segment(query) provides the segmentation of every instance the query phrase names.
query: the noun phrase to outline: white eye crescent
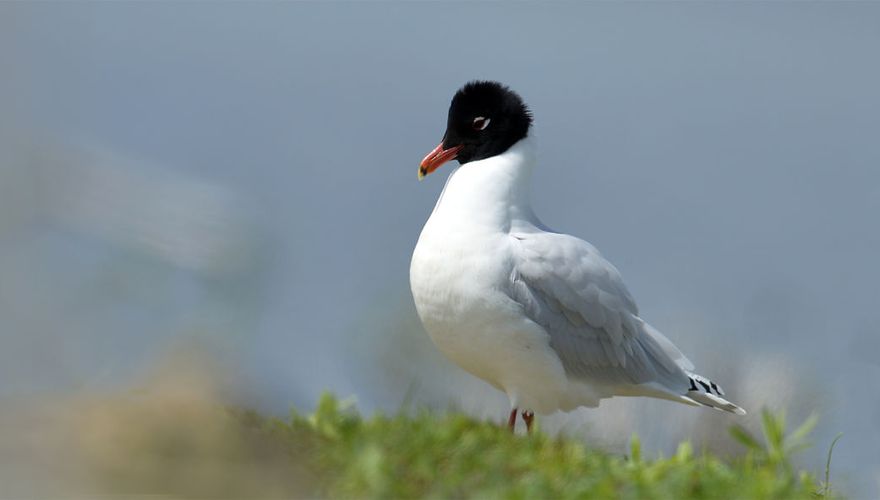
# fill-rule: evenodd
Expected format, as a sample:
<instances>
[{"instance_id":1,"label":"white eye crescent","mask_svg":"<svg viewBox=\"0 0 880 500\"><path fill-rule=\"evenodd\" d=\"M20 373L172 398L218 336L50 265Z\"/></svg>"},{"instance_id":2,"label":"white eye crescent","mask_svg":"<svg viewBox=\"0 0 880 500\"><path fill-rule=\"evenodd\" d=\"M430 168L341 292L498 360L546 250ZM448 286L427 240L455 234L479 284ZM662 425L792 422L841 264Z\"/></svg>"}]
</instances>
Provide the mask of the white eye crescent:
<instances>
[{"instance_id":1,"label":"white eye crescent","mask_svg":"<svg viewBox=\"0 0 880 500\"><path fill-rule=\"evenodd\" d=\"M485 129L489 124L492 119L480 116L475 118L474 119L472 125L475 130L480 131Z\"/></svg>"}]
</instances>

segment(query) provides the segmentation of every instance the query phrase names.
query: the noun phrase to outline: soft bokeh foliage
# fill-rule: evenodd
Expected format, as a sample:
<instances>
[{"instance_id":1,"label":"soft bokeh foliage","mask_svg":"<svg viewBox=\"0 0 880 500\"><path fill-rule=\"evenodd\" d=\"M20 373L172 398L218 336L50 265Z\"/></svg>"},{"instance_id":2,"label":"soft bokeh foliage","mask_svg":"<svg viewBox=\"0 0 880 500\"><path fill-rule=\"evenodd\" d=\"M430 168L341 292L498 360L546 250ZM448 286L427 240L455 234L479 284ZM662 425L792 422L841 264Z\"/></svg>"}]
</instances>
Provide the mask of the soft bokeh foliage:
<instances>
[{"instance_id":1,"label":"soft bokeh foliage","mask_svg":"<svg viewBox=\"0 0 880 500\"><path fill-rule=\"evenodd\" d=\"M158 495L162 498L421 498L665 498L692 499L739 498L810 498L831 490L818 487L813 475L794 466L790 460L815 422L809 421L788 435L781 417L765 412L765 443L739 428L735 434L749 449L742 457L731 460L706 452L695 452L689 441L679 444L676 454L668 458L647 455L634 436L626 455L611 453L570 436L551 436L538 429L532 435L511 434L503 424L473 418L459 412L426 410L362 417L351 404L324 394L313 414L293 411L288 419L267 418L254 411L222 405L218 386L202 371L168 364L164 374L158 373L139 392L84 396L31 408L10 420L8 411L0 414L5 428L17 430L3 435L3 452L14 453L17 480L0 484L1 497L73 497Z\"/></svg>"},{"instance_id":2,"label":"soft bokeh foliage","mask_svg":"<svg viewBox=\"0 0 880 500\"><path fill-rule=\"evenodd\" d=\"M286 436L292 442L305 437L317 458L314 466L324 481L324 494L331 497L407 498L426 497L449 498L471 497L492 498L675 498L682 499L751 498L814 498L817 490L812 474L795 470L790 463L792 447L778 448L775 439L786 441L784 427L772 426L770 433L781 433L765 445L757 445L740 459L728 462L710 454L694 453L690 442L681 443L673 457L643 457L638 439L634 436L628 456L614 455L591 447L576 439L547 436L539 431L527 436L510 434L503 425L475 420L458 413L438 414L426 412L389 416L379 415L365 419L330 396L324 396L314 414L306 418L295 414L289 423L274 421L269 428ZM802 427L787 439L799 442L810 427ZM778 423L770 413L766 413L768 420Z\"/></svg>"}]
</instances>

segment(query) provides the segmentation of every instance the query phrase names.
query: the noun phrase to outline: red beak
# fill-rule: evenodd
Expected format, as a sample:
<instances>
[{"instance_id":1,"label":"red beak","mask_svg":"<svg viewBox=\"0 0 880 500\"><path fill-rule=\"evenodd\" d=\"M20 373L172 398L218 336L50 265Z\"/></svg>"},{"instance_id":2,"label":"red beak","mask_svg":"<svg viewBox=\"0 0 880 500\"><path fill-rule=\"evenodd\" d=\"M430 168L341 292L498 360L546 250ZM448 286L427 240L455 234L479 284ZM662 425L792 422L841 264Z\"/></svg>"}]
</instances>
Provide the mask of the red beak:
<instances>
[{"instance_id":1,"label":"red beak","mask_svg":"<svg viewBox=\"0 0 880 500\"><path fill-rule=\"evenodd\" d=\"M443 143L441 142L436 148L426 155L424 159L421 161L418 174L419 180L423 179L426 176L448 161L455 159L462 146L460 145L447 149L443 149Z\"/></svg>"}]
</instances>

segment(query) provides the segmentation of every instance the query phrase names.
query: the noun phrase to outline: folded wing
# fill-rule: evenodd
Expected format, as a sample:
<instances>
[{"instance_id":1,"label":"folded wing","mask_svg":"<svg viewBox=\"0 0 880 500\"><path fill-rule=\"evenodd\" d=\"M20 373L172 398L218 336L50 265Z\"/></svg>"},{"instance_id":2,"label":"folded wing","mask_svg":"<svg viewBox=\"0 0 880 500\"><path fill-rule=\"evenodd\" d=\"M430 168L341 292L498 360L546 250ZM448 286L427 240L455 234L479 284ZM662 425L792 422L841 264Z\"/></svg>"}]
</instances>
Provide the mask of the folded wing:
<instances>
[{"instance_id":1,"label":"folded wing","mask_svg":"<svg viewBox=\"0 0 880 500\"><path fill-rule=\"evenodd\" d=\"M622 393L638 393L640 388L648 392L668 393L674 400L688 392L691 383L689 375L694 366L666 337L639 318L636 305L616 269L589 243L568 235L550 232L534 231L513 234L515 263L510 280L509 296L521 305L529 318L544 327L550 335L551 346L558 355L568 376L606 385Z\"/></svg>"}]
</instances>

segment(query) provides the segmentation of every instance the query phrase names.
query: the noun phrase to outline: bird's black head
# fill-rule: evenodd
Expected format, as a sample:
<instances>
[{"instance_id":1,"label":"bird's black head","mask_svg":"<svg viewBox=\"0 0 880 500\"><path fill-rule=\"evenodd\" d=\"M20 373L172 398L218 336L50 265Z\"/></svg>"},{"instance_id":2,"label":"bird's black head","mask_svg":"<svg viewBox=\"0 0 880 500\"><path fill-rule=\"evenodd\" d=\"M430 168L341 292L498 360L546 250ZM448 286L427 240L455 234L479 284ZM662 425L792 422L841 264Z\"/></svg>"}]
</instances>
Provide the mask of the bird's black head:
<instances>
[{"instance_id":1,"label":"bird's black head","mask_svg":"<svg viewBox=\"0 0 880 500\"><path fill-rule=\"evenodd\" d=\"M419 171L420 179L447 161L457 159L462 164L491 157L503 153L514 144L527 136L532 121L531 113L518 94L498 82L488 81L474 81L468 83L456 92L452 100L449 111L446 131L442 141L421 163Z\"/></svg>"}]
</instances>

